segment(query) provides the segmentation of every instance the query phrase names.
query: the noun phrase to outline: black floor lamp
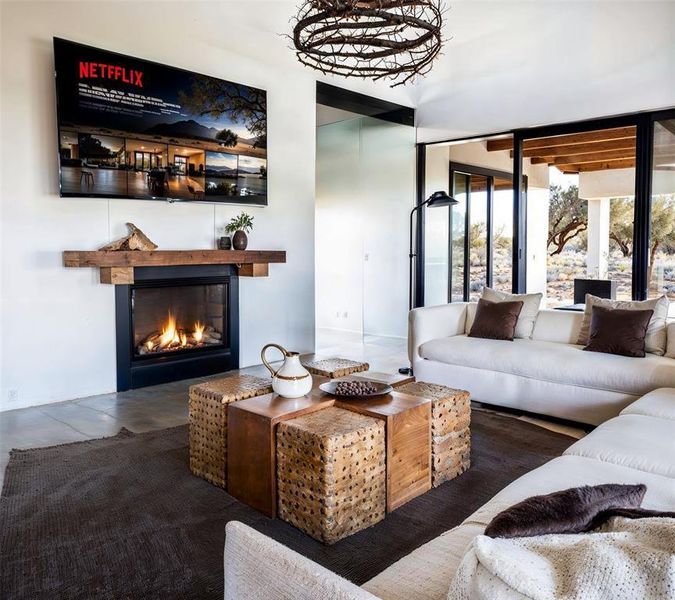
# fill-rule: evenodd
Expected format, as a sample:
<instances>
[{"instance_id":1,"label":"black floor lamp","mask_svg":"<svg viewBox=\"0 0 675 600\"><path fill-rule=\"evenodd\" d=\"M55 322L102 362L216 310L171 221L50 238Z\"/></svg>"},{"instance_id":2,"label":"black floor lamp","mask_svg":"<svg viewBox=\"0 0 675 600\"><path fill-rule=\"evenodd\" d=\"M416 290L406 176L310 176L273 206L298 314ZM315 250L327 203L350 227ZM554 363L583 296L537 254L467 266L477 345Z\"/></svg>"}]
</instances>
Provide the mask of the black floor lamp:
<instances>
[{"instance_id":1,"label":"black floor lamp","mask_svg":"<svg viewBox=\"0 0 675 600\"><path fill-rule=\"evenodd\" d=\"M413 309L413 276L414 262L417 255L414 251L413 236L413 218L416 212L426 206L431 207L451 206L458 204L458 201L443 191L436 191L422 203L414 207L410 214L409 262L409 310ZM412 375L412 367L404 367L399 369L399 373L406 375Z\"/></svg>"}]
</instances>

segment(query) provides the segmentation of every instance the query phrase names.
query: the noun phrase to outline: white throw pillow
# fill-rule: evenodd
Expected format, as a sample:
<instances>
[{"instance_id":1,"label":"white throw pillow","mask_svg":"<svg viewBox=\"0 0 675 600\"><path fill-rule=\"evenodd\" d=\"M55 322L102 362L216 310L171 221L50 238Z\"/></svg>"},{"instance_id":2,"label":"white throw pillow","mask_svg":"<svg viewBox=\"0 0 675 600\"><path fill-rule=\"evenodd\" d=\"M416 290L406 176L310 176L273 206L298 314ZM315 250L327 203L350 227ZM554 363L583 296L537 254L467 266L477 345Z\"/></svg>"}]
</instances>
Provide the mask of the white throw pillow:
<instances>
[{"instance_id":1,"label":"white throw pillow","mask_svg":"<svg viewBox=\"0 0 675 600\"><path fill-rule=\"evenodd\" d=\"M667 341L666 352L665 356L669 358L675 358L675 322L667 323Z\"/></svg>"},{"instance_id":2,"label":"white throw pillow","mask_svg":"<svg viewBox=\"0 0 675 600\"><path fill-rule=\"evenodd\" d=\"M540 305L543 295L542 293L526 294L512 294L492 289L488 287L484 287L482 295L483 299L493 302L516 301L522 301L523 305L516 325L514 337L527 339L531 338Z\"/></svg>"},{"instance_id":3,"label":"white throw pillow","mask_svg":"<svg viewBox=\"0 0 675 600\"><path fill-rule=\"evenodd\" d=\"M645 339L645 352L661 356L665 354L667 341L667 319L669 308L669 300L665 295L658 298L642 301L620 301L602 298L587 294L585 298L585 310L577 344L586 346L588 343L593 305L612 309L633 310L653 310L653 314L649 323Z\"/></svg>"}]
</instances>

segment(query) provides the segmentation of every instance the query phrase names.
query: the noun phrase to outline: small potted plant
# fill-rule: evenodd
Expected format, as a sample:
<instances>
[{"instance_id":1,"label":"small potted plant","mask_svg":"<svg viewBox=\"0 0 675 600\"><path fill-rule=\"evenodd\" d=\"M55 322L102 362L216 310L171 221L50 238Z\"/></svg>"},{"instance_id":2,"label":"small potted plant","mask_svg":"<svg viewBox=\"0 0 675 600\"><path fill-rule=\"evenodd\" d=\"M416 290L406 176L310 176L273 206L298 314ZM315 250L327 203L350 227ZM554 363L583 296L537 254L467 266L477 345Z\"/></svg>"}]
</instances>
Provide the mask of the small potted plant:
<instances>
[{"instance_id":1,"label":"small potted plant","mask_svg":"<svg viewBox=\"0 0 675 600\"><path fill-rule=\"evenodd\" d=\"M232 247L236 250L245 250L248 243L247 233L251 231L253 226L253 217L243 212L232 219L225 227L225 231L230 234L232 234Z\"/></svg>"}]
</instances>

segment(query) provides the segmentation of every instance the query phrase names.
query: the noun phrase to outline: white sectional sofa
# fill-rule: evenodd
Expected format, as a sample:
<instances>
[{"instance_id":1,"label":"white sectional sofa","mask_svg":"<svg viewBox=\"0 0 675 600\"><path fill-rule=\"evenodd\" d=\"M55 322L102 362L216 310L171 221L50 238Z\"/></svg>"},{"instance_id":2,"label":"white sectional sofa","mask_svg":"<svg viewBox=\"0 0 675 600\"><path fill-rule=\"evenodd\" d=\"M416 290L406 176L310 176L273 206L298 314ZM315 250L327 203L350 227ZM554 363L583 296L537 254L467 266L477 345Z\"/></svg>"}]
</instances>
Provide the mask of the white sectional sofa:
<instances>
[{"instance_id":1,"label":"white sectional sofa","mask_svg":"<svg viewBox=\"0 0 675 600\"><path fill-rule=\"evenodd\" d=\"M445 305L415 309L409 314L409 357L415 376L420 380L471 390L471 400L597 425L616 415L626 406L644 394L661 387L675 387L675 359L648 353L645 358L635 358L585 351L576 343L583 316L579 311L539 310L531 338L508 341L473 338L467 336L475 315L476 303L454 303ZM675 324L668 324L669 345L675 345Z\"/></svg>"},{"instance_id":2,"label":"white sectional sofa","mask_svg":"<svg viewBox=\"0 0 675 600\"><path fill-rule=\"evenodd\" d=\"M469 544L500 511L532 495L544 494L576 486L609 483L643 483L648 487L642 506L654 510L675 511L675 388L654 390L624 409L619 416L608 421L574 444L561 456L517 479L457 527L430 541L395 563L360 588L241 523L231 522L227 525L225 549L225 600L273 600L282 599L305 600L445 600L457 568Z\"/></svg>"}]
</instances>

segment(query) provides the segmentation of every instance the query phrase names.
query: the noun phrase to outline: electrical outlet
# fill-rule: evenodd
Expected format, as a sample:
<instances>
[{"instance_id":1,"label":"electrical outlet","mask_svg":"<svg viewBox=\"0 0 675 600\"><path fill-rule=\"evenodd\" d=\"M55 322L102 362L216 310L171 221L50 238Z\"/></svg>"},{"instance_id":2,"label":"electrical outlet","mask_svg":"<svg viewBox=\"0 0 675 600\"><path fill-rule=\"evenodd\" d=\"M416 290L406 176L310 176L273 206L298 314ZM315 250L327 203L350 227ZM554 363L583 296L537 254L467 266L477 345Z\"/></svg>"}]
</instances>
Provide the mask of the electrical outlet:
<instances>
[{"instance_id":1,"label":"electrical outlet","mask_svg":"<svg viewBox=\"0 0 675 600\"><path fill-rule=\"evenodd\" d=\"M344 317L342 318L348 318L348 313L349 312L345 311L342 316Z\"/></svg>"},{"instance_id":2,"label":"electrical outlet","mask_svg":"<svg viewBox=\"0 0 675 600\"><path fill-rule=\"evenodd\" d=\"M19 400L19 391L15 389L9 389L7 395L9 403L10 402L15 402Z\"/></svg>"}]
</instances>

